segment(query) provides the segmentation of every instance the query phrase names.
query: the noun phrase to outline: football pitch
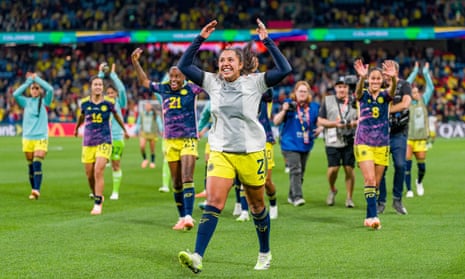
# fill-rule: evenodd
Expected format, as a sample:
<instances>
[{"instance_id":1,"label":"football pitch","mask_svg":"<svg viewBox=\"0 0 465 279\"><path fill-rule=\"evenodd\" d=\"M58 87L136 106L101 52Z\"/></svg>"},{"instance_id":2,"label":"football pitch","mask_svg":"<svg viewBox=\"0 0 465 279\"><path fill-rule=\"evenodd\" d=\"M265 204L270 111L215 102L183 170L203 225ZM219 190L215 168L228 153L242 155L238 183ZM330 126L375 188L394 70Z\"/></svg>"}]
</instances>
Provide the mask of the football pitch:
<instances>
[{"instance_id":1,"label":"football pitch","mask_svg":"<svg viewBox=\"0 0 465 279\"><path fill-rule=\"evenodd\" d=\"M392 207L392 167L388 171L388 201L385 213L380 215L383 229L376 231L363 227L365 212L365 201L363 195L363 180L360 171L356 169L356 185L354 195L355 209L344 208L345 195L344 176L341 169L337 185L339 190L335 206L329 207L325 204L328 188L326 177L326 161L322 139L318 139L309 159L304 181L304 197L308 203L301 207L295 207L287 203L288 176L285 172L279 145L275 146L275 166L272 177L277 187L279 218L271 222L271 250L274 258L268 271L253 271L258 253L258 245L253 221L239 223L232 215L234 196L232 191L204 258L202 272L196 275L179 264L177 257L179 251L187 249L194 250L197 227L188 232L172 231L172 227L178 219L172 193L160 193L162 160L159 143L155 169L140 167L141 157L136 137L127 141L122 163L123 180L118 201L108 200L111 193L111 169L107 167L105 175L105 200L102 216L91 216L92 201L88 198L89 190L83 167L80 161L81 138L50 138L48 155L43 164L44 176L40 200L35 201L27 200L30 190L25 159L21 151L21 137L0 137L0 278L268 278L465 278L465 139L438 139L427 155L427 172L424 180L425 196L403 200L409 214L404 216L398 215ZM203 148L206 140L201 140L195 176L196 192L203 190L204 169ZM201 212L196 205L193 218L199 221ZM412 177L417 177L415 160Z\"/></svg>"}]
</instances>

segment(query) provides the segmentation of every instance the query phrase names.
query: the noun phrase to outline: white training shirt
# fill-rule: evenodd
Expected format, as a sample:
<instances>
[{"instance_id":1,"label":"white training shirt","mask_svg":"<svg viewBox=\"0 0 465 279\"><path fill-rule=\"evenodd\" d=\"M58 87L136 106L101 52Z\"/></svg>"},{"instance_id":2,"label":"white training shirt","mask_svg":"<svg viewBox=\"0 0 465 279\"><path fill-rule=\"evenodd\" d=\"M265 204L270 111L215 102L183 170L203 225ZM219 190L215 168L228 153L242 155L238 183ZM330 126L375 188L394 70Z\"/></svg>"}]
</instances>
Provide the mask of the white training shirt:
<instances>
[{"instance_id":1,"label":"white training shirt","mask_svg":"<svg viewBox=\"0 0 465 279\"><path fill-rule=\"evenodd\" d=\"M209 132L208 140L211 150L235 153L249 153L264 150L265 148L266 137L264 129L258 119L258 113L259 105L262 95L268 88L264 79L264 73L257 73L241 76L233 82L228 82L223 79L217 74L205 72L203 87L210 97L211 108L212 126Z\"/></svg>"}]
</instances>

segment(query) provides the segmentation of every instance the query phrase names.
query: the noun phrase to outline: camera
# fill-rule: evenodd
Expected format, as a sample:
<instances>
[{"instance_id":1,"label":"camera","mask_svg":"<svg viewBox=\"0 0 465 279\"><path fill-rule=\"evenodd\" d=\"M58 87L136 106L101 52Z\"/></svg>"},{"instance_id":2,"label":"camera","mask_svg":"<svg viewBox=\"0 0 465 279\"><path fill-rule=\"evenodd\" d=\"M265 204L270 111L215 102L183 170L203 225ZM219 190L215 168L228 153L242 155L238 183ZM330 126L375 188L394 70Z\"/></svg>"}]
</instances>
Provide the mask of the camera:
<instances>
[{"instance_id":1,"label":"camera","mask_svg":"<svg viewBox=\"0 0 465 279\"><path fill-rule=\"evenodd\" d=\"M340 124L345 125L343 126L347 126L351 123L346 119L342 119L340 122Z\"/></svg>"},{"instance_id":2,"label":"camera","mask_svg":"<svg viewBox=\"0 0 465 279\"><path fill-rule=\"evenodd\" d=\"M345 76L344 79L345 83L348 85L349 89L349 104L352 108L356 108L357 107L356 102L356 98L353 96L357 85L358 79L359 78L355 75L347 75L349 76Z\"/></svg>"},{"instance_id":3,"label":"camera","mask_svg":"<svg viewBox=\"0 0 465 279\"><path fill-rule=\"evenodd\" d=\"M357 76L355 75L349 75L344 77L344 81L349 87L349 91L351 95L355 90L358 80Z\"/></svg>"},{"instance_id":4,"label":"camera","mask_svg":"<svg viewBox=\"0 0 465 279\"><path fill-rule=\"evenodd\" d=\"M389 120L390 124L391 132L397 132L403 130L407 125L408 127L409 119L409 110L407 109L393 114L390 114Z\"/></svg>"},{"instance_id":5,"label":"camera","mask_svg":"<svg viewBox=\"0 0 465 279\"><path fill-rule=\"evenodd\" d=\"M297 103L294 101L290 101L292 102L288 102L289 106L288 111L296 111L297 107Z\"/></svg>"}]
</instances>

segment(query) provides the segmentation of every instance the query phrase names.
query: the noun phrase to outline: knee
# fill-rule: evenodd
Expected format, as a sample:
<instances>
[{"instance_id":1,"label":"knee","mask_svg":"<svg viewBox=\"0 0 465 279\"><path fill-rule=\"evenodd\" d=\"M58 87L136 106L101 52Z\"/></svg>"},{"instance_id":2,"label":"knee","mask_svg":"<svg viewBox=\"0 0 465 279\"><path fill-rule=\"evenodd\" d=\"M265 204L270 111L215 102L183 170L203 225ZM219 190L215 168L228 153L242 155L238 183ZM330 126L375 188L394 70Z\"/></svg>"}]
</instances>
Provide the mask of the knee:
<instances>
[{"instance_id":1,"label":"knee","mask_svg":"<svg viewBox=\"0 0 465 279\"><path fill-rule=\"evenodd\" d=\"M263 194L261 195L250 195L247 200L248 200L249 207L252 212L254 213L258 213L262 212L265 207L265 203Z\"/></svg>"},{"instance_id":2,"label":"knee","mask_svg":"<svg viewBox=\"0 0 465 279\"><path fill-rule=\"evenodd\" d=\"M223 211L225 204L225 200L222 199L218 197L213 194L209 193L209 194L207 197L207 204L216 208L220 210L221 211Z\"/></svg>"},{"instance_id":3,"label":"knee","mask_svg":"<svg viewBox=\"0 0 465 279\"><path fill-rule=\"evenodd\" d=\"M299 167L290 167L290 169L289 174L292 175L297 176L302 174L302 169Z\"/></svg>"},{"instance_id":4,"label":"knee","mask_svg":"<svg viewBox=\"0 0 465 279\"><path fill-rule=\"evenodd\" d=\"M406 167L406 161L405 159L403 160L398 160L394 163L394 167L395 171L404 171Z\"/></svg>"},{"instance_id":5,"label":"knee","mask_svg":"<svg viewBox=\"0 0 465 279\"><path fill-rule=\"evenodd\" d=\"M370 176L368 177L367 177L363 180L365 180L365 185L368 186L375 186L377 185L375 176Z\"/></svg>"}]
</instances>

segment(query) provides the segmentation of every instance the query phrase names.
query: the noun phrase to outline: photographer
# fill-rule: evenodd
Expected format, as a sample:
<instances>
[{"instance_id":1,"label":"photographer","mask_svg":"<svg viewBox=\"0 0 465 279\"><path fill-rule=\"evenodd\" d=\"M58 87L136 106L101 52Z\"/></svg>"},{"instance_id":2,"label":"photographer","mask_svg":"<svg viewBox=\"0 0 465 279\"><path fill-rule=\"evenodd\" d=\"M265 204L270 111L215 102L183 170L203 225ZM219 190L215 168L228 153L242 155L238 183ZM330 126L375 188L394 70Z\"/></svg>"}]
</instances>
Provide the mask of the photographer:
<instances>
[{"instance_id":1,"label":"photographer","mask_svg":"<svg viewBox=\"0 0 465 279\"><path fill-rule=\"evenodd\" d=\"M357 113L355 101L352 95L354 89L356 85L357 79L354 75L346 77L340 77L335 84L335 95L327 95L324 99L319 112L318 126L324 126L325 147L328 164L327 176L330 188L330 190L326 201L327 205L332 206L335 204L335 198L338 191L335 185L341 164L344 168L346 189L347 192L345 206L352 209L354 205L352 198L355 180L354 170L355 162L355 158L353 148L355 129L357 125Z\"/></svg>"},{"instance_id":2,"label":"photographer","mask_svg":"<svg viewBox=\"0 0 465 279\"><path fill-rule=\"evenodd\" d=\"M297 81L291 94L291 99L283 103L281 111L275 115L273 121L276 126L283 124L280 128L280 143L282 151L290 169L289 173L290 187L287 201L295 206L300 206L305 204L303 197L302 185L307 161L314 144L314 140L322 130L317 127L317 120L319 108L319 103L312 102L312 98L310 86L307 81Z\"/></svg>"}]
</instances>

